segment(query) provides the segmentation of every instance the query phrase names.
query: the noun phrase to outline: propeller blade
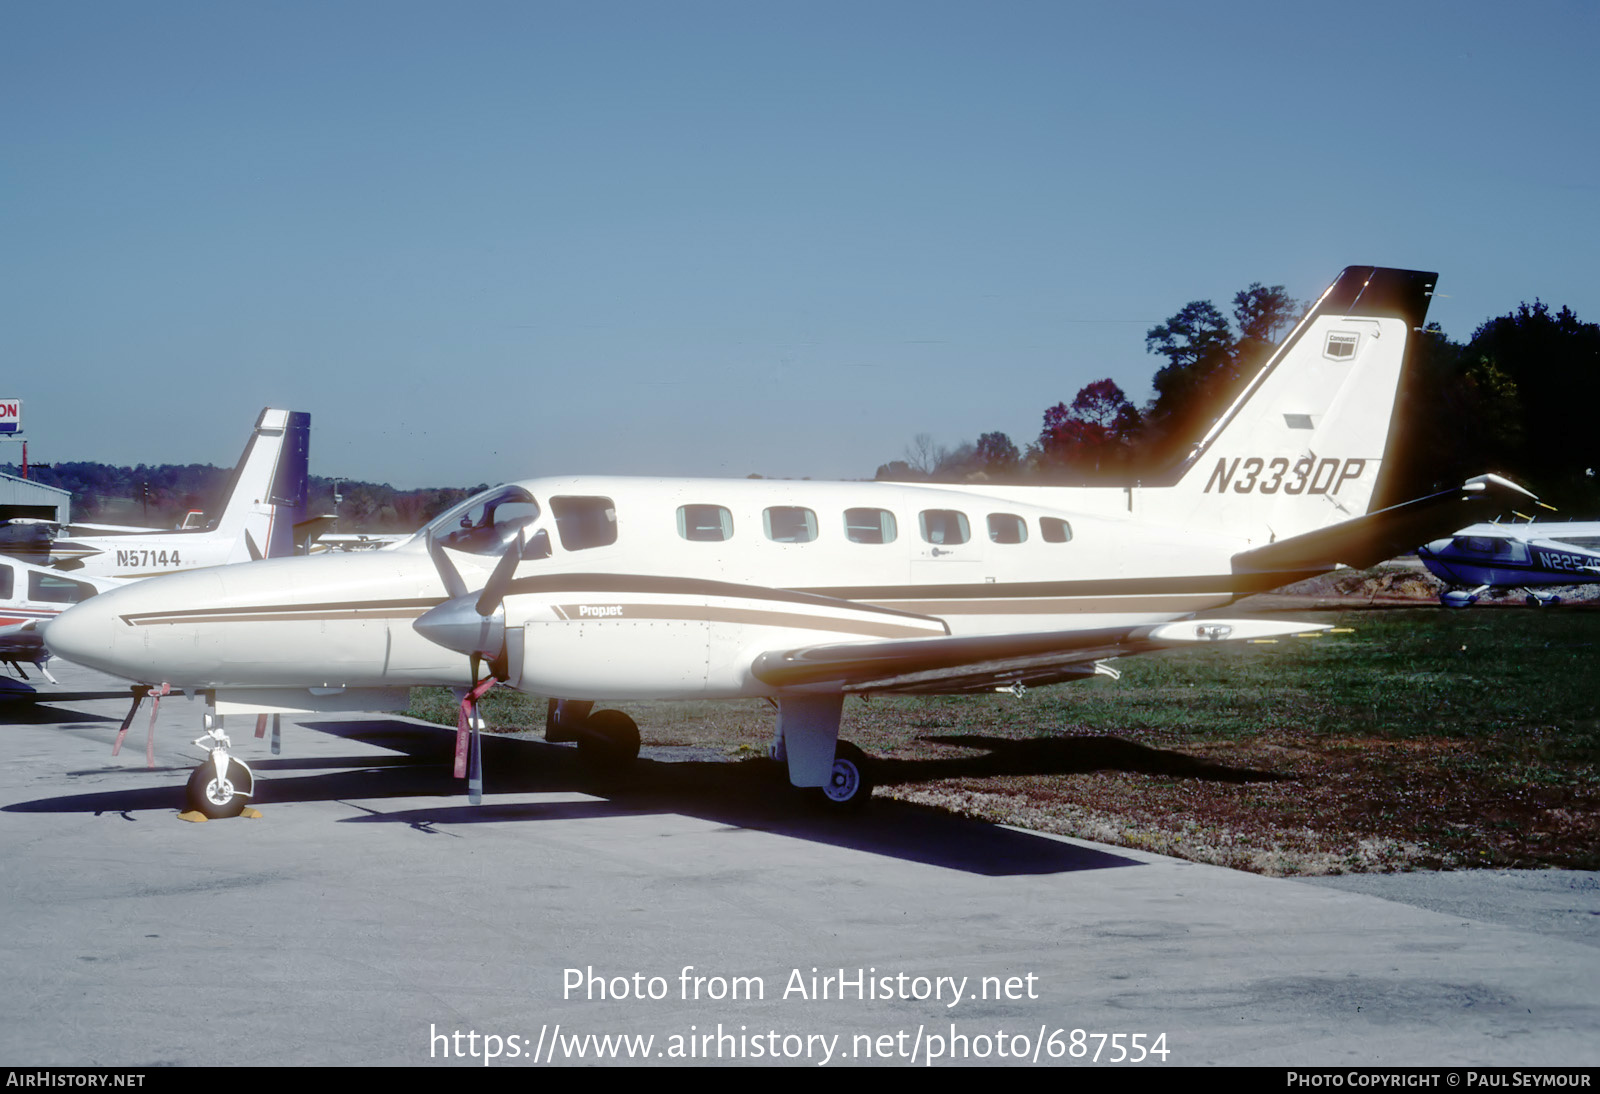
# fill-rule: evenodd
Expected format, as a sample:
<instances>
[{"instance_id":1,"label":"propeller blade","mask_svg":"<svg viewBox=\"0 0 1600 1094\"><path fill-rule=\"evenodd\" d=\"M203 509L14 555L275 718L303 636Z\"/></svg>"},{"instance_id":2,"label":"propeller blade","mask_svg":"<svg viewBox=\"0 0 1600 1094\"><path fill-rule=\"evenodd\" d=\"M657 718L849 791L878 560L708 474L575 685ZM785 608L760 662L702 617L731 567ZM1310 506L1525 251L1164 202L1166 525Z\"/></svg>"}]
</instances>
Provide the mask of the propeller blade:
<instances>
[{"instance_id":1,"label":"propeller blade","mask_svg":"<svg viewBox=\"0 0 1600 1094\"><path fill-rule=\"evenodd\" d=\"M519 530L516 539L499 561L482 591L476 605L477 614L486 617L492 615L498 608L506 593L525 546L522 532Z\"/></svg>"},{"instance_id":2,"label":"propeller blade","mask_svg":"<svg viewBox=\"0 0 1600 1094\"><path fill-rule=\"evenodd\" d=\"M428 539L428 549L449 597L452 599L466 595L468 590L456 567L449 559L442 545L430 535Z\"/></svg>"},{"instance_id":3,"label":"propeller blade","mask_svg":"<svg viewBox=\"0 0 1600 1094\"><path fill-rule=\"evenodd\" d=\"M470 804L475 805L481 804L483 791L483 780L480 717L475 706L471 732L471 750L468 779L468 799Z\"/></svg>"}]
</instances>

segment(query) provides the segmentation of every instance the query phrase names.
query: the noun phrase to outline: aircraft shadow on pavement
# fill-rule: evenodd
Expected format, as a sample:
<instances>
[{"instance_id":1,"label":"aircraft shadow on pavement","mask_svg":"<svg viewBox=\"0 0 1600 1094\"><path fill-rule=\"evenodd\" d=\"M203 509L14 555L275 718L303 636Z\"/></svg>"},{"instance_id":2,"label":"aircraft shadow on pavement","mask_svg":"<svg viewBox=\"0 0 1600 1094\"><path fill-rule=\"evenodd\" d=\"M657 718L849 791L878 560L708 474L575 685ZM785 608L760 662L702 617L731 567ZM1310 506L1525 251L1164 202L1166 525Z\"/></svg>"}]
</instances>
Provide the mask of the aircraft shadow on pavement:
<instances>
[{"instance_id":1,"label":"aircraft shadow on pavement","mask_svg":"<svg viewBox=\"0 0 1600 1094\"><path fill-rule=\"evenodd\" d=\"M238 750L257 775L254 804L269 812L273 804L319 801L358 803L364 814L343 822L404 824L431 834L448 825L675 814L989 876L1046 874L1139 865L1138 860L949 814L934 808L880 799L863 812L838 812L788 785L782 766L771 760L666 762L645 758L617 771L594 770L569 746L489 734L482 737L486 800L477 807L466 802L464 781L453 777L453 732L429 732L407 722L364 719L310 721L295 726L391 749L400 755L343 755L259 756L260 743ZM5 812L127 814L142 810L182 810L185 779L172 769L166 785L47 798L3 807ZM512 794L591 794L594 800L557 802L495 802ZM384 812L376 802L417 797L438 797L438 805ZM291 726L285 726L285 750L293 751Z\"/></svg>"},{"instance_id":2,"label":"aircraft shadow on pavement","mask_svg":"<svg viewBox=\"0 0 1600 1094\"><path fill-rule=\"evenodd\" d=\"M882 759L873 766L878 785L931 781L939 778L1020 775L1065 775L1107 770L1234 783L1293 780L1299 776L1217 763L1172 750L1154 748L1118 737L1104 735L1019 739L970 734L920 736L921 742L982 750L984 755L921 760Z\"/></svg>"},{"instance_id":3,"label":"aircraft shadow on pavement","mask_svg":"<svg viewBox=\"0 0 1600 1094\"><path fill-rule=\"evenodd\" d=\"M118 718L70 709L61 709L41 703L23 703L7 703L0 707L0 725L45 725L78 722L106 722L119 723Z\"/></svg>"}]
</instances>

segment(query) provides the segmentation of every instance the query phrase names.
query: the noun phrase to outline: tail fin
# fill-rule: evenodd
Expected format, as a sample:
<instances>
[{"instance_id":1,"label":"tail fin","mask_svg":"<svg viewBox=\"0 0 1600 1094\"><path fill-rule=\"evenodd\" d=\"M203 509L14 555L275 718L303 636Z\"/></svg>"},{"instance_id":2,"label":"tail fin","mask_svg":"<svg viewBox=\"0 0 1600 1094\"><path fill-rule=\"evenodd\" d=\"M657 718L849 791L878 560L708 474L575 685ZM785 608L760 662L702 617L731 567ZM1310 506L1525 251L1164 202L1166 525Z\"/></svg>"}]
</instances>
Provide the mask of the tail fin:
<instances>
[{"instance_id":1,"label":"tail fin","mask_svg":"<svg viewBox=\"0 0 1600 1094\"><path fill-rule=\"evenodd\" d=\"M1321 296L1188 457L1174 486L1149 497L1151 516L1189 526L1258 536L1264 542L1297 535L1364 514L1369 510L1389 446L1390 430L1402 369L1424 319L1437 275L1429 272L1349 266Z\"/></svg>"},{"instance_id":2,"label":"tail fin","mask_svg":"<svg viewBox=\"0 0 1600 1094\"><path fill-rule=\"evenodd\" d=\"M307 502L310 413L264 408L231 479L224 509L214 526L217 531L238 537L229 561L242 561L263 557L275 557L293 554L294 524L305 518Z\"/></svg>"}]
</instances>

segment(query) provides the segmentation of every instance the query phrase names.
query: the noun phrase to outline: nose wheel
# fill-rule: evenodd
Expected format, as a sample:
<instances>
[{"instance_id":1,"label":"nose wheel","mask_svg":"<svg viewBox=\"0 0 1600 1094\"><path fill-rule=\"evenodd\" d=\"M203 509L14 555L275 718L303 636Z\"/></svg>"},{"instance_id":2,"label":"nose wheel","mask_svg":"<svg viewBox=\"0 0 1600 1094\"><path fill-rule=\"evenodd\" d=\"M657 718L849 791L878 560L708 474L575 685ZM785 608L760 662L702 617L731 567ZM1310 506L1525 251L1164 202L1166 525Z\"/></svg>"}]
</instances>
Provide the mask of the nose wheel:
<instances>
[{"instance_id":1,"label":"nose wheel","mask_svg":"<svg viewBox=\"0 0 1600 1094\"><path fill-rule=\"evenodd\" d=\"M222 819L240 816L253 793L253 773L245 763L229 755L230 742L222 730L219 718L203 736L192 743L208 750L208 758L192 771L186 787L186 800L189 810L198 812L210 819Z\"/></svg>"},{"instance_id":2,"label":"nose wheel","mask_svg":"<svg viewBox=\"0 0 1600 1094\"><path fill-rule=\"evenodd\" d=\"M211 819L222 819L240 816L253 792L253 776L248 767L238 760L226 760L226 769L219 774L217 764L209 759L193 769L186 788L186 800L189 809L201 813Z\"/></svg>"}]
</instances>

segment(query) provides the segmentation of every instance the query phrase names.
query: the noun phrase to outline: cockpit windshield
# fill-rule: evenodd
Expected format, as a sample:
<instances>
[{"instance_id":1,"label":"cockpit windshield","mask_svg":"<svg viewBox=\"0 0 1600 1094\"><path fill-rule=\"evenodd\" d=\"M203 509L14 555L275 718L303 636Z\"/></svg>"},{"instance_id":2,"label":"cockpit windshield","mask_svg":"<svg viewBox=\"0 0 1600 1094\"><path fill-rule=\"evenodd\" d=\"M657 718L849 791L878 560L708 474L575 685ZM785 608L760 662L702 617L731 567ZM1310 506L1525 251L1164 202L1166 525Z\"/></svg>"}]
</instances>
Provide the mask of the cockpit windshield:
<instances>
[{"instance_id":1,"label":"cockpit windshield","mask_svg":"<svg viewBox=\"0 0 1600 1094\"><path fill-rule=\"evenodd\" d=\"M541 510L533 496L520 486L505 485L478 494L437 517L418 534L423 537L429 536L453 550L480 555L500 555L515 539L519 531L526 530L539 517Z\"/></svg>"}]
</instances>

